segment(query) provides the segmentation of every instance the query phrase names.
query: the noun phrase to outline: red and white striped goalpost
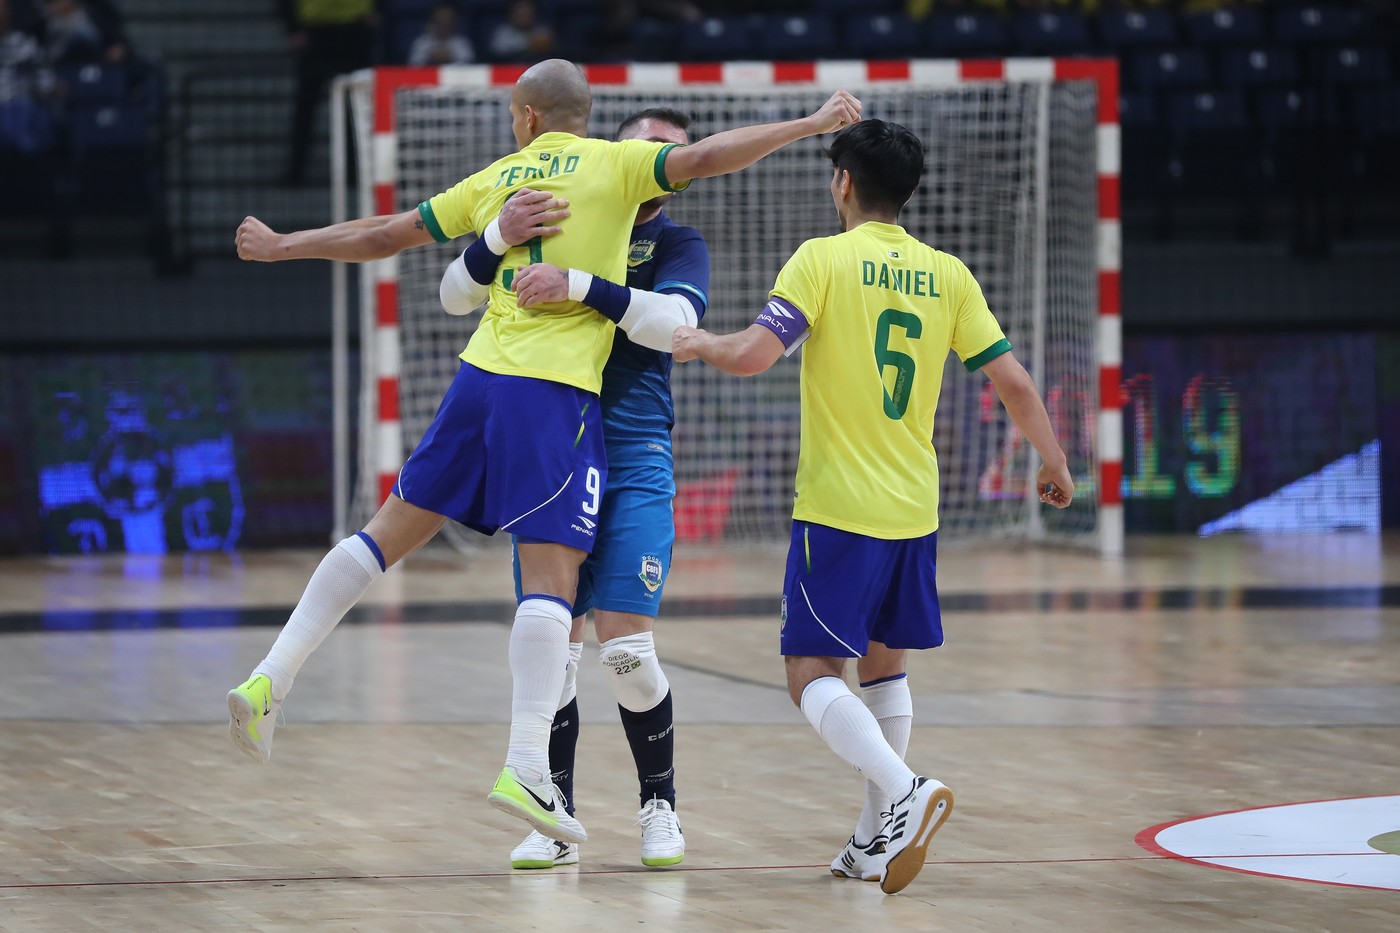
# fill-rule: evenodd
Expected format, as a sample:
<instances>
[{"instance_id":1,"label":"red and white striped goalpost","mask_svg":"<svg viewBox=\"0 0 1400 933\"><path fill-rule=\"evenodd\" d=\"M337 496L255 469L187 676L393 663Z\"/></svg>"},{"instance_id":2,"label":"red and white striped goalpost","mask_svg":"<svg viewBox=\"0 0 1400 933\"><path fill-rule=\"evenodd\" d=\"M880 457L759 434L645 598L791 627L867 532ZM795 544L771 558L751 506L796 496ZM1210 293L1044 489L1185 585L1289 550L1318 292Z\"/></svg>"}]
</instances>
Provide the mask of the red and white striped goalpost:
<instances>
[{"instance_id":1,"label":"red and white striped goalpost","mask_svg":"<svg viewBox=\"0 0 1400 933\"><path fill-rule=\"evenodd\" d=\"M990 81L1089 81L1097 85L1097 252L1099 324L1095 342L1099 374L1099 405L1095 448L1098 462L1099 552L1107 556L1121 555L1124 544L1122 497L1120 136L1118 117L1118 67L1115 59L1041 58L1002 59L785 62L662 63L582 65L591 85L667 89L680 85L751 90L771 86L857 89L880 84L908 84L935 87ZM373 463L379 503L390 495L404 456L399 410L399 320L397 262L393 258L373 263L373 335L363 334L362 340L373 340L376 437L361 439L371 447L361 464ZM397 211L396 92L403 87L510 88L526 66L494 66L392 67L373 70L372 201L376 215ZM351 481L338 470L336 496L336 539L347 533ZM348 441L337 431L336 465L348 462ZM338 99L331 113L343 134L343 100ZM331 146L343 179L344 145ZM337 197L338 221L345 218L343 183ZM345 341L344 308L337 326L338 341ZM337 398L337 411L349 410L348 398ZM346 346L336 348L343 367ZM343 278L338 280L337 291L343 293ZM333 94L343 93L343 80Z\"/></svg>"}]
</instances>

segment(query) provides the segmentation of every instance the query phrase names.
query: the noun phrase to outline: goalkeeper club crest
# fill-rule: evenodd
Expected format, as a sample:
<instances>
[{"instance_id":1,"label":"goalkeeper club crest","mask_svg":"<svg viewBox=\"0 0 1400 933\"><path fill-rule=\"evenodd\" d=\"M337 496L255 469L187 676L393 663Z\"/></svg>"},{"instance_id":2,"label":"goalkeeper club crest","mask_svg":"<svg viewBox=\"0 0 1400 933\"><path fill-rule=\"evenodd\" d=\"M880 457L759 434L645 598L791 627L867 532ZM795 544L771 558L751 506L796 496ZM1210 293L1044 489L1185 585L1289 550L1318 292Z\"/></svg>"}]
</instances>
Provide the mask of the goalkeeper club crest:
<instances>
[{"instance_id":1,"label":"goalkeeper club crest","mask_svg":"<svg viewBox=\"0 0 1400 933\"><path fill-rule=\"evenodd\" d=\"M663 582L663 567L659 558L653 555L647 555L642 558L641 569L639 576L649 593L655 593L661 586Z\"/></svg>"},{"instance_id":2,"label":"goalkeeper club crest","mask_svg":"<svg viewBox=\"0 0 1400 933\"><path fill-rule=\"evenodd\" d=\"M636 267L652 259L656 244L655 240L636 239L631 242L627 259L628 267Z\"/></svg>"}]
</instances>

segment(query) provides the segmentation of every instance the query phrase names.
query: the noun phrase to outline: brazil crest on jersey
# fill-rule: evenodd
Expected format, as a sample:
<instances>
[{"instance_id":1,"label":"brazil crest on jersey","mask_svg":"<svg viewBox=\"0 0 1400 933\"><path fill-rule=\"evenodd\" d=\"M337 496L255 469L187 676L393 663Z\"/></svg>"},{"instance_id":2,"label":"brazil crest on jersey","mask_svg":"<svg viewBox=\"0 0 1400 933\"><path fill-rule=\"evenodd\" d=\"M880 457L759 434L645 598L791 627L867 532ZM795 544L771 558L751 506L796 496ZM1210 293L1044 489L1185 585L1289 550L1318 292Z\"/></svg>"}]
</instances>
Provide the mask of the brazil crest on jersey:
<instances>
[{"instance_id":1,"label":"brazil crest on jersey","mask_svg":"<svg viewBox=\"0 0 1400 933\"><path fill-rule=\"evenodd\" d=\"M988 307L980 287L962 261L914 239L901 226L868 222L839 235L805 241L779 273L770 302L758 319L794 348L805 331L801 373L801 437L793 517L880 539L917 538L937 530L938 472L932 437L944 362L951 347L972 372L1011 348Z\"/></svg>"},{"instance_id":2,"label":"brazil crest on jersey","mask_svg":"<svg viewBox=\"0 0 1400 933\"><path fill-rule=\"evenodd\" d=\"M576 268L618 283L624 279L630 231L640 203L686 185L669 186L664 169L666 154L675 145L636 140L613 142L556 132L541 134L529 146L498 161L419 205L419 213L438 243L484 229L498 215L506 199L521 187L532 187L570 200L571 217L562 224L563 232L543 242L537 239L508 251L490 288L488 309L461 358L492 373L533 377L571 385L596 393L600 390L602 368L610 352L615 324L579 302L567 301L523 311L510 287L517 269L542 260L563 268Z\"/></svg>"}]
</instances>

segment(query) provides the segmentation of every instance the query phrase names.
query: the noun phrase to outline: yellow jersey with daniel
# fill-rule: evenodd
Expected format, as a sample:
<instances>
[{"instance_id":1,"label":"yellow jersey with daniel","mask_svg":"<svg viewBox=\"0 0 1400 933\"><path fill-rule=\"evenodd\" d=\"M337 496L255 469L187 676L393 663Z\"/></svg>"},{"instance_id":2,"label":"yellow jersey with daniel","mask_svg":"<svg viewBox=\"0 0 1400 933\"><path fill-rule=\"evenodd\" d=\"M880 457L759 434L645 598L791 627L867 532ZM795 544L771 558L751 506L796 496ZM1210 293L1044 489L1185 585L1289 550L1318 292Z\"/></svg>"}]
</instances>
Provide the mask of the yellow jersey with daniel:
<instances>
[{"instance_id":1,"label":"yellow jersey with daniel","mask_svg":"<svg viewBox=\"0 0 1400 933\"><path fill-rule=\"evenodd\" d=\"M899 226L868 221L842 234L805 241L780 271L768 303L756 322L774 330L791 352L801 345L801 438L793 518L876 538L893 540L925 536L937 530L939 477L932 437L944 363L951 348L972 372L1011 349L972 274L959 259L920 242Z\"/></svg>"},{"instance_id":2,"label":"yellow jersey with daniel","mask_svg":"<svg viewBox=\"0 0 1400 933\"><path fill-rule=\"evenodd\" d=\"M508 251L490 288L488 310L460 358L477 367L498 374L532 377L570 385L595 393L601 389L601 372L612 348L614 322L577 301L556 302L528 310L520 309L511 286L516 269L544 260L561 268L576 268L617 283L625 282L627 254L637 207L645 201L688 184L669 185L665 172L666 154L676 145L640 140L613 142L552 131L419 205L419 212L433 238L442 244L470 232L480 233L498 215L505 201L521 187L532 187L569 200L571 217L560 234L542 244L538 238Z\"/></svg>"}]
</instances>

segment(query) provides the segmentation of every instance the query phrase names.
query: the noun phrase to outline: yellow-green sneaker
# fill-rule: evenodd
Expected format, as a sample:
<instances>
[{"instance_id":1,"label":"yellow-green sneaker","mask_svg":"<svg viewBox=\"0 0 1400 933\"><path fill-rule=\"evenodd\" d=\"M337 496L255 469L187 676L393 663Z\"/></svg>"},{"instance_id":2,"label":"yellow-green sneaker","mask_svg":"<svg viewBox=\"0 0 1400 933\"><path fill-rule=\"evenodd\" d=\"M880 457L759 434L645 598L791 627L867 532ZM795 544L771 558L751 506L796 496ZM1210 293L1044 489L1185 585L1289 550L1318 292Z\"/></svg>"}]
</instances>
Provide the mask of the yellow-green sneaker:
<instances>
[{"instance_id":1,"label":"yellow-green sneaker","mask_svg":"<svg viewBox=\"0 0 1400 933\"><path fill-rule=\"evenodd\" d=\"M492 806L529 823L542 834L552 839L573 843L587 842L587 835L582 825L567 812L564 798L558 787L551 782L533 786L520 781L511 768L506 766L502 771L487 799Z\"/></svg>"},{"instance_id":2,"label":"yellow-green sneaker","mask_svg":"<svg viewBox=\"0 0 1400 933\"><path fill-rule=\"evenodd\" d=\"M684 860L685 842L675 812L667 801L654 796L640 809L637 822L642 828L642 865L649 867L666 867L678 864Z\"/></svg>"},{"instance_id":3,"label":"yellow-green sneaker","mask_svg":"<svg viewBox=\"0 0 1400 933\"><path fill-rule=\"evenodd\" d=\"M270 680L266 675L255 674L246 681L228 692L227 698L230 715L230 735L234 742L243 752L261 763L269 761L274 731L280 714L281 702L273 698Z\"/></svg>"}]
</instances>

